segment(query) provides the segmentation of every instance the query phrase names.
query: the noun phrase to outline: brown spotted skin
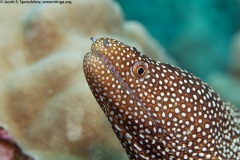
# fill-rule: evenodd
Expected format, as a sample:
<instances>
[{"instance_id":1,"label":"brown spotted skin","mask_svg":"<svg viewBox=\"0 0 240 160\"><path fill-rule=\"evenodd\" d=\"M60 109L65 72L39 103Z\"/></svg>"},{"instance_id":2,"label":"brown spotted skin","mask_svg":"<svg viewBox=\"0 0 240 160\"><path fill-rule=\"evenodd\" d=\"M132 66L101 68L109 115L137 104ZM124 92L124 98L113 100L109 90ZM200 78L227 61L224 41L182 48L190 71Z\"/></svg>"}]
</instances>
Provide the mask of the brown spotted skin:
<instances>
[{"instance_id":1,"label":"brown spotted skin","mask_svg":"<svg viewBox=\"0 0 240 160\"><path fill-rule=\"evenodd\" d=\"M86 79L93 94L111 123L113 129L131 160L170 159L240 159L240 115L238 110L229 103L221 100L220 96L216 93L205 83L193 75L172 65L158 62L149 58L141 53L135 48L124 44L116 40L108 38L101 38L94 41L91 48L92 52L85 55L84 60L84 70Z\"/></svg>"}]
</instances>

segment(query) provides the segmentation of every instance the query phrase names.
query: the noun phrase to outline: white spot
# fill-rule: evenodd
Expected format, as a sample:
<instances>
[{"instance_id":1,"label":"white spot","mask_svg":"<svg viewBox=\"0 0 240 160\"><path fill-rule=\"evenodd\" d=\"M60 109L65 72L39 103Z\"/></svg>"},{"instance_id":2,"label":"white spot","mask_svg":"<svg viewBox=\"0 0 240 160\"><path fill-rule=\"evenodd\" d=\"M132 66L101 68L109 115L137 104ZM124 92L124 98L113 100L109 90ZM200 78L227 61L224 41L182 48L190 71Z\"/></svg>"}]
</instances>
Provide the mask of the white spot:
<instances>
[{"instance_id":1,"label":"white spot","mask_svg":"<svg viewBox=\"0 0 240 160\"><path fill-rule=\"evenodd\" d=\"M179 113L181 111L177 108L175 108L175 113Z\"/></svg>"},{"instance_id":2,"label":"white spot","mask_svg":"<svg viewBox=\"0 0 240 160\"><path fill-rule=\"evenodd\" d=\"M120 131L122 130L117 126L119 125L116 124L114 125L117 130Z\"/></svg>"},{"instance_id":3,"label":"white spot","mask_svg":"<svg viewBox=\"0 0 240 160\"><path fill-rule=\"evenodd\" d=\"M128 139L132 139L132 136L128 133L125 134Z\"/></svg>"}]
</instances>

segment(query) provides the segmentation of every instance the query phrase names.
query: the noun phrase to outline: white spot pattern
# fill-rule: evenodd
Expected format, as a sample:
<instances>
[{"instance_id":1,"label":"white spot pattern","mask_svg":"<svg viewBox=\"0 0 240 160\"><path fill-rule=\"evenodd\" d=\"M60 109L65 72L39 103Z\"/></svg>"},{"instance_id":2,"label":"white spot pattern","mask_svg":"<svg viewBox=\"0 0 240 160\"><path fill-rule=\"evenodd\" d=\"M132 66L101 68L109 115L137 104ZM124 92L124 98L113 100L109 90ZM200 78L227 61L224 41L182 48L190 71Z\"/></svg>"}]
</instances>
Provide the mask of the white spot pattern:
<instances>
[{"instance_id":1,"label":"white spot pattern","mask_svg":"<svg viewBox=\"0 0 240 160\"><path fill-rule=\"evenodd\" d=\"M84 72L90 88L93 94L111 123L114 131L118 137L126 151L130 159L187 159L240 159L240 112L233 106L229 103L221 100L220 96L212 90L209 86L193 75L174 66L152 60L139 52L134 47L130 47L116 40L108 38L101 38L93 42L92 49L92 53L85 54L84 61ZM138 66L133 67L137 62L141 62L141 64L145 64L143 70ZM129 74L134 70L134 74Z\"/></svg>"}]
</instances>

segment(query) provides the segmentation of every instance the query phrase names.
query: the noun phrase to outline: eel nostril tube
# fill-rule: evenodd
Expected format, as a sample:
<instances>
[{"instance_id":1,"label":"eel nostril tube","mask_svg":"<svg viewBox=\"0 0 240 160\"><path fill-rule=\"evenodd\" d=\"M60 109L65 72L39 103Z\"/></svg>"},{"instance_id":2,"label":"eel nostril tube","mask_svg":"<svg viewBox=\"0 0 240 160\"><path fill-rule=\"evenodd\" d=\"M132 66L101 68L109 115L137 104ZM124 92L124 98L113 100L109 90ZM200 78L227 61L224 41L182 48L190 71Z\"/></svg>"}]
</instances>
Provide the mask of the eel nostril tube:
<instances>
[{"instance_id":1,"label":"eel nostril tube","mask_svg":"<svg viewBox=\"0 0 240 160\"><path fill-rule=\"evenodd\" d=\"M93 37L91 37L90 40L92 40L94 42L97 40Z\"/></svg>"}]
</instances>

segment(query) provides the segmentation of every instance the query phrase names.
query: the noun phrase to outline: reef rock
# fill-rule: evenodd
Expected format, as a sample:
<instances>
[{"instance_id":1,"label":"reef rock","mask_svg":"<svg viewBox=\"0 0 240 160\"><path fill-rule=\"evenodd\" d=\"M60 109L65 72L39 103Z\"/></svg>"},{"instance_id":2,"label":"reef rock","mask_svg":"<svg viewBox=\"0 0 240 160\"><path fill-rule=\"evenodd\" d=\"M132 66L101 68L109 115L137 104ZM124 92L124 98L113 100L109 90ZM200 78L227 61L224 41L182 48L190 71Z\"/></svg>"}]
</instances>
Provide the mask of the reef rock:
<instances>
[{"instance_id":1,"label":"reef rock","mask_svg":"<svg viewBox=\"0 0 240 160\"><path fill-rule=\"evenodd\" d=\"M90 51L91 42L90 37L97 37L104 36L116 38L137 47L141 51L145 53L152 53L149 57L167 62L173 62L165 53L163 48L146 32L143 26L136 22L126 22L117 3L110 0L80 0L76 1L72 1L72 4L22 5L0 5L0 12L0 25L0 36L5 38L0 38L0 123L8 127L11 134L24 150L36 159L62 159L58 157L66 157L63 159L126 159L126 156L122 148L103 113L93 97L88 87L84 77L82 66L83 57L85 53Z\"/></svg>"}]
</instances>

